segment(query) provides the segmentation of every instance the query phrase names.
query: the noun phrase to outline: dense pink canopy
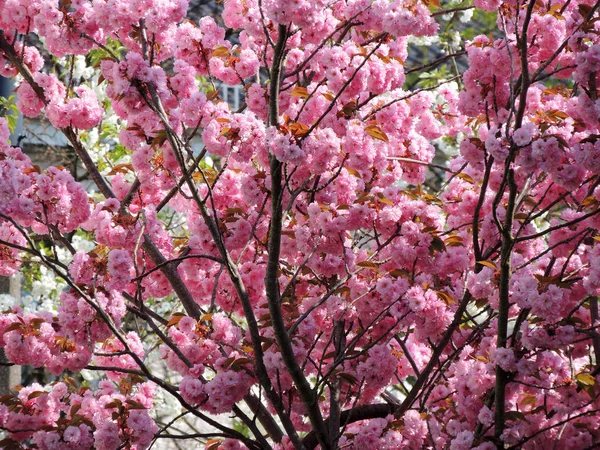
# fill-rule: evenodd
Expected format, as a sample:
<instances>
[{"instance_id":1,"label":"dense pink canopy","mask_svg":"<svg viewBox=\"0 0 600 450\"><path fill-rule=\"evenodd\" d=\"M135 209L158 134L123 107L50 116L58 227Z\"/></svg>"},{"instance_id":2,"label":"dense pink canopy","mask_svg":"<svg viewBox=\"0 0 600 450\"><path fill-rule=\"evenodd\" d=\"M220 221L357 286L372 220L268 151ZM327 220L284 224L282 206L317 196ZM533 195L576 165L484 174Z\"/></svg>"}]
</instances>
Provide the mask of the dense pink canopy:
<instances>
[{"instance_id":1,"label":"dense pink canopy","mask_svg":"<svg viewBox=\"0 0 600 450\"><path fill-rule=\"evenodd\" d=\"M600 288L600 147L599 114L600 24L596 4L586 0L473 1L478 10L497 11L498 30L467 42L468 69L460 76L419 90L403 90L409 72L408 47L415 37L443 35L435 19L442 15L434 2L387 0L225 0L220 24L208 16L195 23L185 19L187 0L0 0L0 74L19 78L18 109L28 118L43 114L64 133L96 186L90 192L64 167L39 168L18 148L10 146L7 120L0 119L0 274L8 276L39 263L54 272L66 285L54 311L36 311L16 305L0 316L0 343L12 363L46 368L58 381L44 386L35 384L0 399L0 428L8 432L3 448L73 449L146 449L158 437L177 432L158 426L151 411L158 391L166 392L213 431L197 437L211 449L397 449L590 448L599 442L600 325L597 300ZM47 53L71 61L83 54L99 75L84 81L52 70L26 36L35 33ZM244 86L246 104L237 111L219 97L213 83ZM436 152L443 145L449 152L441 184L426 179ZM214 417L222 413L237 417L249 433L244 434ZM86 385L68 375L88 369L100 378ZM72 236L85 236L94 249L75 248ZM104 131L107 120L117 125L90 145L93 130ZM240 31L236 45L226 38L226 28ZM168 377L150 361L165 361Z\"/></svg>"}]
</instances>

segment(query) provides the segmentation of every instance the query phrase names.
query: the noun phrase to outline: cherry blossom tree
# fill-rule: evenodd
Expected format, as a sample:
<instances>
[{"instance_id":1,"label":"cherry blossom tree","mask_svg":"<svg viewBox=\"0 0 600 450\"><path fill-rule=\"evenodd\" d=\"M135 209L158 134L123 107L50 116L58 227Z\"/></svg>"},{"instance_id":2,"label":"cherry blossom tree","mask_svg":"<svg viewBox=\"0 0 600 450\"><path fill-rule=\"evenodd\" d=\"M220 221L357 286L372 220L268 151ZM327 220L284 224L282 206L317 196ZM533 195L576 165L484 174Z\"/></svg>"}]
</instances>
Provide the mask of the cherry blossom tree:
<instances>
[{"instance_id":1,"label":"cherry blossom tree","mask_svg":"<svg viewBox=\"0 0 600 450\"><path fill-rule=\"evenodd\" d=\"M397 449L592 448L600 443L600 345L598 299L600 292L600 144L598 88L600 63L599 3L588 0L476 1L455 7L417 0L225 0L221 23L240 34L235 46L212 17L185 21L188 0L0 0L0 75L18 78L18 108L27 118L43 114L65 134L95 186L84 186L64 167L38 168L19 148L10 146L8 121L0 118L0 274L8 276L20 271L55 277L56 303L42 309L40 299L8 305L0 318L0 343L11 363L44 368L55 376L53 383L30 385L0 399L2 449L146 449L159 439L198 439L209 449ZM408 60L408 43L440 34L439 21L473 10L495 12L498 30L466 42L468 69L459 77L446 77L419 89L404 90L406 77L452 60L454 53L415 68ZM244 85L247 105L236 111L219 98L215 83ZM168 423L155 423L156 399L168 397L179 405L180 413ZM203 421L208 431L184 435L172 427L187 415ZM67 62L61 77L47 67L33 38L51 55ZM76 77L73 68L77 57L96 69L96 77ZM446 174L440 186L425 182L430 169ZM432 163L437 146L449 153L447 164ZM224 424L222 413L236 418L236 427ZM169 373L157 370L156 361L164 361Z\"/></svg>"}]
</instances>

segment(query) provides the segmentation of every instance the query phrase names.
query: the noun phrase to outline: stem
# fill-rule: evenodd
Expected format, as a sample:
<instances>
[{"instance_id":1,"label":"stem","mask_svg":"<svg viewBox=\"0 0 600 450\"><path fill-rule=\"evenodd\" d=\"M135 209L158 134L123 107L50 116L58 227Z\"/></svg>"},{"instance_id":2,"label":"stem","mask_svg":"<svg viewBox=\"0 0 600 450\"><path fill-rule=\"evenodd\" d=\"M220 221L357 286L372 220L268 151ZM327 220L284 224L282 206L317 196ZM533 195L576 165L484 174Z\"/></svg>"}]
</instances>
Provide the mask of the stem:
<instances>
[{"instance_id":1,"label":"stem","mask_svg":"<svg viewBox=\"0 0 600 450\"><path fill-rule=\"evenodd\" d=\"M337 448L340 432L340 385L339 380L335 374L329 384L330 392L330 405L329 428L330 437L333 448ZM334 320L333 340L335 351L335 365L339 364L340 361L343 361L346 337L345 332L345 322L342 320Z\"/></svg>"},{"instance_id":2,"label":"stem","mask_svg":"<svg viewBox=\"0 0 600 450\"><path fill-rule=\"evenodd\" d=\"M494 160L494 159L491 155L487 162L478 201L475 208L472 225L473 229L473 244L475 260L478 261L482 259L481 253L481 249L479 241L479 220L481 209L483 205L488 184L491 170ZM483 266L477 265L476 268L476 272L481 270Z\"/></svg>"},{"instance_id":3,"label":"stem","mask_svg":"<svg viewBox=\"0 0 600 450\"><path fill-rule=\"evenodd\" d=\"M509 191L505 222L501 229L502 239L500 265L499 296L499 307L497 331L497 349L507 347L508 323L510 306L509 295L511 272L511 258L515 240L512 232L518 188L514 179L514 171L511 166L516 154L517 148L513 143L505 164L505 173L502 185L503 187L505 180ZM521 36L517 37L520 52L521 72L521 80L518 109L515 115L515 122L514 129L518 130L522 125L526 107L528 89L530 84L527 54L528 46L528 28L536 0L530 0L524 20ZM495 425L494 434L496 438L497 449L504 449L501 439L505 426L505 401L506 387L508 383L508 373L496 364L495 404ZM501 198L504 188L497 193L497 199Z\"/></svg>"},{"instance_id":4,"label":"stem","mask_svg":"<svg viewBox=\"0 0 600 450\"><path fill-rule=\"evenodd\" d=\"M508 325L510 304L509 299L509 294L511 271L511 259L514 243L514 239L512 231L515 209L515 201L517 193L517 186L514 179L514 169L508 168L508 178L509 196L506 214L506 219L502 231L503 237L501 250L499 292L499 306L497 332L497 348L507 348ZM504 447L500 439L504 431L505 421L505 393L508 382L508 373L501 368L500 366L496 365L495 405L495 436L498 440L497 445L499 449ZM510 164L510 158L506 165Z\"/></svg>"},{"instance_id":5,"label":"stem","mask_svg":"<svg viewBox=\"0 0 600 450\"><path fill-rule=\"evenodd\" d=\"M264 364L264 354L258 325L250 299L243 281L235 264L225 246L223 238L215 220L210 214L205 201L200 198L195 184L188 171L182 156L185 144L171 126L164 108L155 88L151 83L147 87L151 97L148 99L141 87L138 88L150 107L155 111L162 123L166 132L168 140L176 156L186 183L205 223L226 267L241 302L250 333L255 360L255 367L256 375L268 398L272 403L284 427L294 446L298 450L304 450L303 445L279 396L273 387ZM273 431L272 437L275 439L281 434ZM257 407L264 408L254 402Z\"/></svg>"},{"instance_id":6,"label":"stem","mask_svg":"<svg viewBox=\"0 0 600 450\"><path fill-rule=\"evenodd\" d=\"M375 404L359 406L343 411L340 416L340 423L349 424L359 421L370 419L386 417L394 412L394 406L389 404L382 403L380 404ZM304 444L307 450L313 450L318 444L315 433L311 431L304 439ZM367 450L371 449L363 449Z\"/></svg>"},{"instance_id":7,"label":"stem","mask_svg":"<svg viewBox=\"0 0 600 450\"><path fill-rule=\"evenodd\" d=\"M272 206L268 248L268 258L265 279L265 285L274 332L283 360L298 390L299 395L306 407L308 416L315 431L320 445L324 449L331 449L327 430L319 408L317 398L296 359L286 328L280 304L280 289L278 279L282 225L282 198L284 193L282 183L282 164L274 156L270 155L271 189ZM271 71L269 109L269 125L278 127L279 107L278 101L280 82L281 70L288 33L286 25L279 25L278 32L278 38L275 48L273 64Z\"/></svg>"},{"instance_id":8,"label":"stem","mask_svg":"<svg viewBox=\"0 0 600 450\"><path fill-rule=\"evenodd\" d=\"M428 380L431 373L438 364L441 356L446 347L450 342L452 335L462 321L462 317L472 297L468 290L464 295L455 313L453 320L442 337L439 343L435 348L428 363L421 373L408 395L394 414L397 418L401 416L410 409L420 393L422 388Z\"/></svg>"},{"instance_id":9,"label":"stem","mask_svg":"<svg viewBox=\"0 0 600 450\"><path fill-rule=\"evenodd\" d=\"M196 319L197 319L201 316L202 312L194 300L187 287L177 272L176 263L167 261L150 238L146 236L142 245L142 247L146 253L150 256L154 263L160 266L160 271L166 276L185 309L187 314Z\"/></svg>"}]
</instances>

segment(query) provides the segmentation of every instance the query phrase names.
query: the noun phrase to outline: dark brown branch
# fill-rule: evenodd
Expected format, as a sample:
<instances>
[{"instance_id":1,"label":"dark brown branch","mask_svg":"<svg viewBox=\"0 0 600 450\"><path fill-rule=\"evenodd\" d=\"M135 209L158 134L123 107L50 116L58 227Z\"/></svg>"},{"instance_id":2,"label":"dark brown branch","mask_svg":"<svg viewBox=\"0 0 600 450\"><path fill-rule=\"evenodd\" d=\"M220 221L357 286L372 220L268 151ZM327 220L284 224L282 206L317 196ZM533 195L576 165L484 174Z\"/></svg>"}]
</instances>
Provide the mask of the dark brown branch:
<instances>
[{"instance_id":1,"label":"dark brown branch","mask_svg":"<svg viewBox=\"0 0 600 450\"><path fill-rule=\"evenodd\" d=\"M577 218L559 225L552 226L548 228L537 233L520 237L515 239L515 242L522 242L528 240L535 239L547 235L553 231L566 227L570 227L587 219L599 213L600 213L600 208Z\"/></svg>"},{"instance_id":2,"label":"dark brown branch","mask_svg":"<svg viewBox=\"0 0 600 450\"><path fill-rule=\"evenodd\" d=\"M378 112L394 104L412 97L419 94L421 92L435 90L443 85L459 79L462 77L460 76L454 76L454 77L441 81L436 85L415 90L410 91L410 93L401 97L392 100L376 108L371 111L365 116L361 117L361 121L367 121Z\"/></svg>"},{"instance_id":3,"label":"dark brown branch","mask_svg":"<svg viewBox=\"0 0 600 450\"><path fill-rule=\"evenodd\" d=\"M189 254L167 260L166 260L133 279L131 280L134 281L141 280L157 270L162 270L163 267L168 264L176 264L187 259L207 259L220 264L224 264L224 261L219 258L210 255L200 254Z\"/></svg>"},{"instance_id":4,"label":"dark brown branch","mask_svg":"<svg viewBox=\"0 0 600 450\"><path fill-rule=\"evenodd\" d=\"M539 81L539 77L543 72L565 49L569 43L573 35L581 29L581 26L587 23L591 20L593 16L600 6L600 1L597 1L589 11L589 12L580 25L567 37L564 40L558 48L554 52L552 55L543 61L534 73L531 78L532 82ZM562 9L566 8L570 0L565 3ZM563 11L561 9L561 14Z\"/></svg>"},{"instance_id":5,"label":"dark brown branch","mask_svg":"<svg viewBox=\"0 0 600 450\"><path fill-rule=\"evenodd\" d=\"M202 315L202 311L196 303L193 298L187 287L177 272L176 263L168 261L165 258L148 236L145 236L142 247L147 254L149 255L153 262L159 266L162 273L166 276L184 307L188 315L197 319Z\"/></svg>"},{"instance_id":6,"label":"dark brown branch","mask_svg":"<svg viewBox=\"0 0 600 450\"><path fill-rule=\"evenodd\" d=\"M61 130L70 142L94 182L102 194L107 198L116 198L111 188L101 174L82 144L74 129L70 127L66 127ZM161 269L163 273L169 280L172 286L185 308L188 314L196 318L200 316L200 311L193 298L177 272L170 264L164 264ZM47 105L48 103L43 90L35 81L31 72L27 66L20 59L14 49L6 40L3 32L0 32L0 47L8 57L41 100ZM144 242L142 247L151 258L155 264L160 265L166 261L164 257L156 247L149 237L145 236Z\"/></svg>"},{"instance_id":7,"label":"dark brown branch","mask_svg":"<svg viewBox=\"0 0 600 450\"><path fill-rule=\"evenodd\" d=\"M162 123L166 132L168 141L173 149L181 169L185 182L190 189L193 198L223 260L241 302L250 333L254 355L255 369L256 375L268 398L273 404L288 435L298 450L302 450L302 444L292 423L284 408L280 397L273 388L265 366L261 338L253 307L236 265L226 248L220 231L215 220L210 214L204 200L200 198L196 186L187 169L182 157L182 150L185 144L170 125L169 120L154 86L150 83L146 86L150 94L151 99L147 98L146 93L142 91L143 87L138 84L138 88L150 107L155 111ZM281 434L274 431L272 435L274 439ZM273 427L268 423L265 428ZM257 404L260 409L265 407Z\"/></svg>"},{"instance_id":8,"label":"dark brown branch","mask_svg":"<svg viewBox=\"0 0 600 450\"><path fill-rule=\"evenodd\" d=\"M472 226L474 255L476 261L480 261L482 258L481 249L479 241L479 216L484 202L492 166L495 159L490 155L485 167L485 171L480 192L479 198L474 211ZM477 265L475 270L476 272L481 270L483 266Z\"/></svg>"},{"instance_id":9,"label":"dark brown branch","mask_svg":"<svg viewBox=\"0 0 600 450\"><path fill-rule=\"evenodd\" d=\"M138 191L141 186L141 184L138 178L136 177L125 197L121 201L120 208L120 212L123 213L125 212L125 208L129 206Z\"/></svg>"},{"instance_id":10,"label":"dark brown branch","mask_svg":"<svg viewBox=\"0 0 600 450\"><path fill-rule=\"evenodd\" d=\"M545 427L538 430L532 434L524 438L517 444L508 448L507 450L517 450L523 448L523 444L541 434L554 428L559 427L576 419L589 415L596 415L600 413L600 409L593 409L571 416L570 416L565 419ZM598 448L598 443L597 443L587 448Z\"/></svg>"},{"instance_id":11,"label":"dark brown branch","mask_svg":"<svg viewBox=\"0 0 600 450\"><path fill-rule=\"evenodd\" d=\"M449 14L456 12L466 11L467 10L472 9L475 7L473 6L466 6L464 7L459 7L438 11L437 11L431 14L432 17Z\"/></svg>"},{"instance_id":12,"label":"dark brown branch","mask_svg":"<svg viewBox=\"0 0 600 450\"><path fill-rule=\"evenodd\" d=\"M70 126L60 129L71 143L76 153L100 191L106 198L115 198L114 194L109 186L98 170L96 166L78 138L74 130ZM47 106L49 102L46 98L43 88L36 82L28 66L24 64L12 45L8 43L2 31L0 31L0 49L6 54L8 58L31 87L42 102Z\"/></svg>"},{"instance_id":13,"label":"dark brown branch","mask_svg":"<svg viewBox=\"0 0 600 450\"><path fill-rule=\"evenodd\" d=\"M472 298L470 292L466 291L455 312L453 320L435 348L427 365L423 370L405 399L399 407L386 404L380 404L356 407L341 413L341 423L349 424L358 421L367 419L385 417L390 414L400 417L410 409L421 392L421 390L428 380L430 375L439 362L440 358L450 341L454 332L462 322L462 317L466 310L468 304ZM304 442L307 450L313 450L316 446L318 442L313 430L305 437Z\"/></svg>"},{"instance_id":14,"label":"dark brown branch","mask_svg":"<svg viewBox=\"0 0 600 450\"><path fill-rule=\"evenodd\" d=\"M389 404L373 404L371 405L367 405L355 407L351 409L343 411L340 416L340 423L350 424L359 421L370 419L386 417L394 412L394 406ZM304 444L307 450L313 450L319 444L313 431L311 432L304 438Z\"/></svg>"},{"instance_id":15,"label":"dark brown branch","mask_svg":"<svg viewBox=\"0 0 600 450\"><path fill-rule=\"evenodd\" d=\"M405 74L409 74L415 72L420 71L434 67L448 60L456 57L465 55L467 51L459 51L455 53L449 54L439 58L429 63L419 66L411 68L405 71Z\"/></svg>"},{"instance_id":16,"label":"dark brown branch","mask_svg":"<svg viewBox=\"0 0 600 450\"><path fill-rule=\"evenodd\" d=\"M292 76L298 75L304 68L314 57L338 32L346 29L354 25L353 21L360 15L372 7L370 5L365 8L361 10L357 13L343 22L334 30L326 37L320 43L311 53L297 68L292 71L288 73L284 74L284 78L288 78Z\"/></svg>"},{"instance_id":17,"label":"dark brown branch","mask_svg":"<svg viewBox=\"0 0 600 450\"><path fill-rule=\"evenodd\" d=\"M321 115L311 126L308 131L304 134L303 138L309 135L315 129L316 129L321 122L333 108L340 96L344 93L346 89L351 83L359 72L363 67L370 59L373 54L379 49L382 44L386 36L387 38L387 33L382 33L375 37L381 41L364 57L364 59L358 66L352 74L339 90L331 101L328 107Z\"/></svg>"},{"instance_id":18,"label":"dark brown branch","mask_svg":"<svg viewBox=\"0 0 600 450\"><path fill-rule=\"evenodd\" d=\"M512 168L508 168L509 199L506 214L506 219L502 231L503 237L501 251L499 293L499 305L497 339L497 348L506 348L507 344L509 312L510 306L509 295L511 272L511 262L512 252L514 245L514 239L512 230L515 210L515 201L517 193L517 188L514 178L514 172ZM495 435L498 440L504 431L505 421L505 396L506 386L508 382L508 373L498 365L496 365L495 406ZM500 440L498 445L504 447Z\"/></svg>"},{"instance_id":19,"label":"dark brown branch","mask_svg":"<svg viewBox=\"0 0 600 450\"><path fill-rule=\"evenodd\" d=\"M318 404L318 400L315 393L310 386L294 354L290 339L287 333L280 303L280 288L278 280L282 224L282 200L283 196L282 173L282 163L270 154L271 195L272 203L268 247L268 258L265 277L265 284L270 314L272 319L274 332L283 360L298 390L299 395L306 407L308 416L317 435L318 440L324 450L331 448L327 431ZM277 127L279 119L279 103L278 99L282 66L288 34L286 26L281 24L278 28L278 38L275 49L271 71L268 125ZM296 448L303 448L301 440L296 436L297 440L294 444Z\"/></svg>"},{"instance_id":20,"label":"dark brown branch","mask_svg":"<svg viewBox=\"0 0 600 450\"><path fill-rule=\"evenodd\" d=\"M442 354L450 342L454 332L462 322L462 318L472 297L469 291L466 291L457 308L454 314L453 320L446 330L439 342L435 347L428 363L423 370L407 396L395 413L396 418L401 416L410 409L420 393L421 389L428 380L431 373L438 364Z\"/></svg>"}]
</instances>

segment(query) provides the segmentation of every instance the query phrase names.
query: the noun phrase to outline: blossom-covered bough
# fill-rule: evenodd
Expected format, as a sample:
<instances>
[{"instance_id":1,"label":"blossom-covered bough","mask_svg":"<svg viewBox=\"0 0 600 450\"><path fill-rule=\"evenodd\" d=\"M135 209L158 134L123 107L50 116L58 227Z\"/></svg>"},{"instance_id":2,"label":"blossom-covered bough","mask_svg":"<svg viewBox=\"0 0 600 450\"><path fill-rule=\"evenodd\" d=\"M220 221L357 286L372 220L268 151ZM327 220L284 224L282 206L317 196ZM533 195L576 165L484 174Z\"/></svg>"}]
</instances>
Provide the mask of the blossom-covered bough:
<instances>
[{"instance_id":1,"label":"blossom-covered bough","mask_svg":"<svg viewBox=\"0 0 600 450\"><path fill-rule=\"evenodd\" d=\"M587 0L475 1L473 7L497 13L497 37L479 35L466 45L469 65L459 85L447 82L416 91L404 91L408 39L438 33L436 5L415 0L224 0L224 26L240 31L238 46L225 39L225 30L208 16L195 23L185 19L187 0L0 0L0 74L19 78L18 109L29 118L43 113L65 134L96 187L91 194L62 166L41 170L18 148L10 147L8 123L0 118L0 274L9 275L37 264L51 270L63 285L56 308L44 311L15 304L0 317L0 343L11 363L43 367L56 376L55 383L28 386L0 399L0 427L6 433L2 448L75 449L144 449L163 437L199 439L210 449L592 448L600 442L600 326L598 303L600 284L600 101L598 97L600 50L598 4ZM33 32L55 57L86 55L102 74L85 83L50 72L28 37ZM434 191L423 184L435 152L434 140L459 149L447 164L444 184ZM246 88L246 106L235 112L211 89L217 81ZM178 401L182 414L158 427L150 410L160 394ZM172 428L182 416L197 416L209 430L185 435ZM223 424L218 414L234 416L242 428ZM104 131L110 121L116 144L107 145ZM87 383L72 373L98 373ZM157 369L156 360L164 360L171 375ZM92 242L92 249L75 245L75 238Z\"/></svg>"}]
</instances>

